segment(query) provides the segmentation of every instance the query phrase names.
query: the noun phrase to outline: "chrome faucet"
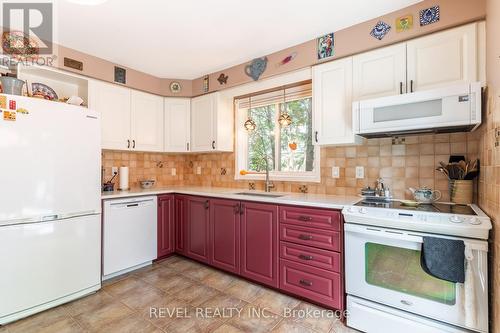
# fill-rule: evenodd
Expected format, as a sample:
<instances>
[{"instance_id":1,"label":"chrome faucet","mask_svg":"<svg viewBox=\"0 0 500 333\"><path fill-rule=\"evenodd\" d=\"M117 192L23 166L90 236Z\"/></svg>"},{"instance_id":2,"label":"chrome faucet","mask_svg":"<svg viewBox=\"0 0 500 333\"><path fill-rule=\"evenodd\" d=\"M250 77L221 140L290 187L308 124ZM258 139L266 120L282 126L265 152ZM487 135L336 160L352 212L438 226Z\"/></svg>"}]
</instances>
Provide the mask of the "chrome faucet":
<instances>
[{"instance_id":1,"label":"chrome faucet","mask_svg":"<svg viewBox=\"0 0 500 333\"><path fill-rule=\"evenodd\" d=\"M272 188L276 187L275 186L274 183L269 180L269 164L268 157L266 156L262 159L264 160L266 165L265 182L265 192L270 192Z\"/></svg>"}]
</instances>

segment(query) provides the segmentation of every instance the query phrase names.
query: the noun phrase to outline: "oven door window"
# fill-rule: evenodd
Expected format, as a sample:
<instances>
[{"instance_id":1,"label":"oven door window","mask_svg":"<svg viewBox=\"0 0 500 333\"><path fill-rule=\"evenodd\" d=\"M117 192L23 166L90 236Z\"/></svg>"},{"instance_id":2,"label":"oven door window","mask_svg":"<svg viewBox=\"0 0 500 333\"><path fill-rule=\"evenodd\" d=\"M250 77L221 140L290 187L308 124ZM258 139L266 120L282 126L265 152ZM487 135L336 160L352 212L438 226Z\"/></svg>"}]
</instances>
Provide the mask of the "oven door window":
<instances>
[{"instance_id":1,"label":"oven door window","mask_svg":"<svg viewBox=\"0 0 500 333\"><path fill-rule=\"evenodd\" d=\"M431 300L453 306L456 302L456 292L455 283L450 282L436 278L426 273L420 266L420 259L421 251L367 242L365 245L365 279L368 284Z\"/></svg>"}]
</instances>

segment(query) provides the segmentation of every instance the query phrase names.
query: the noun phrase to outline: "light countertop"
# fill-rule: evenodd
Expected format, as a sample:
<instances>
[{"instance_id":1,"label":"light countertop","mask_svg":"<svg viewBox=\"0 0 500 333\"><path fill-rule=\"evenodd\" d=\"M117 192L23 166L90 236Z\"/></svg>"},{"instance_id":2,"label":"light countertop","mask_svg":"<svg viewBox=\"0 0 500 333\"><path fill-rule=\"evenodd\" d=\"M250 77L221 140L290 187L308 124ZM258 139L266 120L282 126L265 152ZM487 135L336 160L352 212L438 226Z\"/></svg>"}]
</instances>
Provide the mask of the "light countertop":
<instances>
[{"instance_id":1,"label":"light countertop","mask_svg":"<svg viewBox=\"0 0 500 333\"><path fill-rule=\"evenodd\" d=\"M362 199L356 196L325 195L321 194L310 194L283 192L271 192L270 195L283 195L279 197L266 196L266 192L232 188L208 187L176 186L170 187L156 187L149 189L136 188L125 191L104 192L100 195L103 200L114 199L120 199L141 196L165 194L173 193L191 195L238 200L271 203L276 204L295 205L315 207L335 209L341 209L345 206L353 205ZM259 193L264 195L259 196L236 193Z\"/></svg>"}]
</instances>

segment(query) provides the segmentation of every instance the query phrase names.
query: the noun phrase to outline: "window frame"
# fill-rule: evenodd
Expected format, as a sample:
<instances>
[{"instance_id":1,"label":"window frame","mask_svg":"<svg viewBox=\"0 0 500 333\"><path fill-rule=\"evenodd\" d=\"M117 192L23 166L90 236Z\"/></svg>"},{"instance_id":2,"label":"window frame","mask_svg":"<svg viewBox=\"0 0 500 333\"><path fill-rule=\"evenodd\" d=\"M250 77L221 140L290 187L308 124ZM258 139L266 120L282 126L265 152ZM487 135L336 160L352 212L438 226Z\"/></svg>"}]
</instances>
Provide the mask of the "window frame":
<instances>
[{"instance_id":1,"label":"window frame","mask_svg":"<svg viewBox=\"0 0 500 333\"><path fill-rule=\"evenodd\" d=\"M251 174L241 175L239 170L246 170L248 163L248 134L243 125L247 118L248 108L240 108L237 97L234 101L236 120L235 124L236 128L235 157L235 180L245 180L249 181L256 180L265 180L265 174ZM315 144L313 139L314 153L313 171L303 171L299 172L291 171L284 171L270 170L269 174L270 180L280 181L301 182L315 182L319 183L321 181L320 158L320 147ZM278 123L280 112L279 106L283 101L275 102L276 109L275 124L279 130L275 130L275 145L276 157L280 157L281 153L280 142L281 130ZM314 118L314 106L312 103L311 118L312 122ZM288 102L305 98L304 97L292 99L287 99ZM280 162L278 160L274 167L276 168Z\"/></svg>"}]
</instances>

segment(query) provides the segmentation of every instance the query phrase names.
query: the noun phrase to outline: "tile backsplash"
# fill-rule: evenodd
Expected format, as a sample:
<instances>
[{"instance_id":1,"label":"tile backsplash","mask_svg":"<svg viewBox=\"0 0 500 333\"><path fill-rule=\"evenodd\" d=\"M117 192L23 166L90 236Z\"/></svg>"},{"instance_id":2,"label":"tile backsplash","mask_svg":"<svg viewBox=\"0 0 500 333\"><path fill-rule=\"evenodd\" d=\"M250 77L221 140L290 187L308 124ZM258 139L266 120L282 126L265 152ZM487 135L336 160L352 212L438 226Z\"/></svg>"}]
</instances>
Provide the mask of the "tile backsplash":
<instances>
[{"instance_id":1,"label":"tile backsplash","mask_svg":"<svg viewBox=\"0 0 500 333\"><path fill-rule=\"evenodd\" d=\"M275 182L277 191L301 192L346 195L357 195L362 187L375 185L377 178L383 178L385 183L397 198L411 198L407 188L425 186L440 190L443 195L443 200L448 200L448 180L434 169L440 161L447 162L450 155L463 155L468 159L478 158L480 139L477 132L468 133L434 134L401 137L395 140L391 138L369 139L363 145L353 146L321 148L321 183L289 182ZM234 153L178 154L146 153L109 151L105 150L102 154L106 180L110 178L112 166L129 166L129 182L132 187L139 186L138 181L144 179L155 179L158 186L181 185L196 185L237 188L249 188L249 181L238 181L234 180L235 170ZM362 166L365 170L365 179L355 179L355 166ZM332 166L340 167L340 178L332 178ZM263 181L254 181L256 189L263 189ZM175 167L175 175L171 174Z\"/></svg>"}]
</instances>

